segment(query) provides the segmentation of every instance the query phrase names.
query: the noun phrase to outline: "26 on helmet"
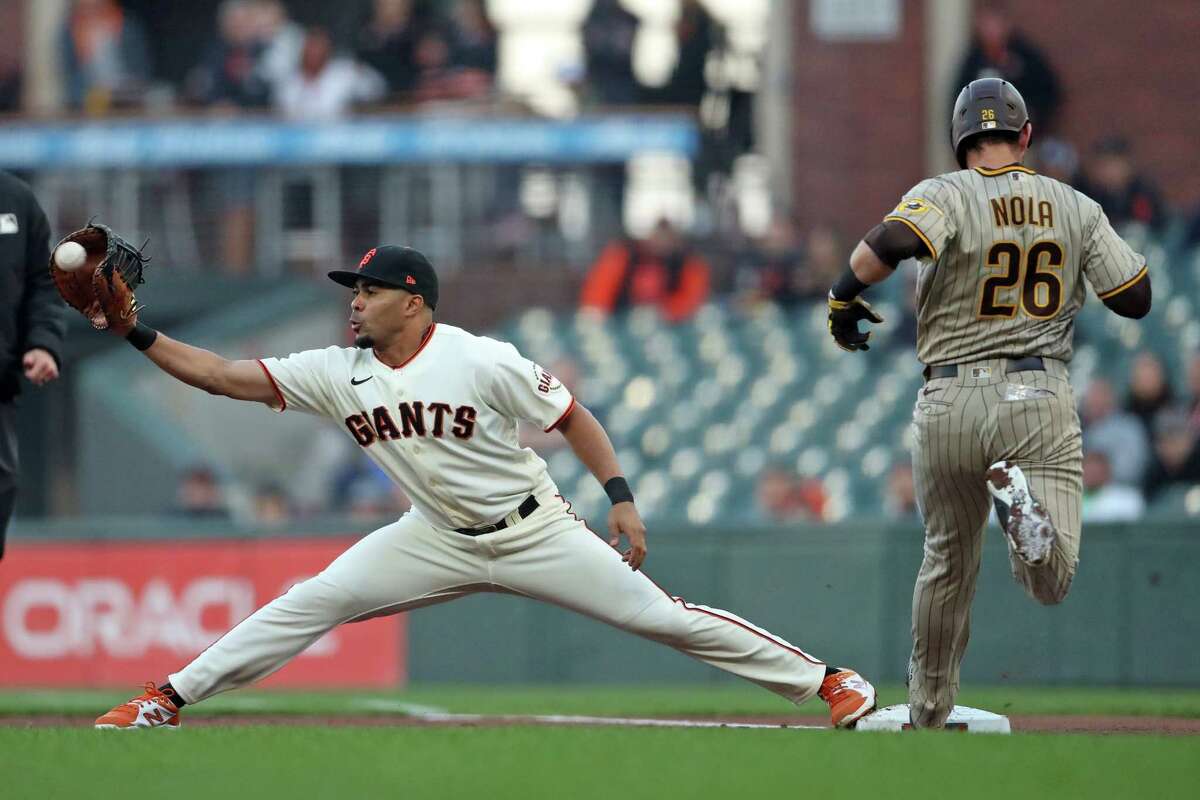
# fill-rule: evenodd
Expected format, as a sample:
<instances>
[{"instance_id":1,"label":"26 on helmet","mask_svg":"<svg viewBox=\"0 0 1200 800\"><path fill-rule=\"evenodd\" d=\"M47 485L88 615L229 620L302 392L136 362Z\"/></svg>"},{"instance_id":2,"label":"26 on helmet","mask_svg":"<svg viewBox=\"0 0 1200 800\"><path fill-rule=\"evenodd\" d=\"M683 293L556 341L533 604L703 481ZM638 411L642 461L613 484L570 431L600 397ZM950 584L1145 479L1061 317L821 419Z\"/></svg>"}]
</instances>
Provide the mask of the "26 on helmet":
<instances>
[{"instance_id":1,"label":"26 on helmet","mask_svg":"<svg viewBox=\"0 0 1200 800\"><path fill-rule=\"evenodd\" d=\"M971 82L964 87L959 94L954 107L951 124L951 139L959 166L965 168L965 154L970 136L982 133L996 131L1019 132L1029 120L1025 102L1015 87L1009 82L999 78L983 78Z\"/></svg>"}]
</instances>

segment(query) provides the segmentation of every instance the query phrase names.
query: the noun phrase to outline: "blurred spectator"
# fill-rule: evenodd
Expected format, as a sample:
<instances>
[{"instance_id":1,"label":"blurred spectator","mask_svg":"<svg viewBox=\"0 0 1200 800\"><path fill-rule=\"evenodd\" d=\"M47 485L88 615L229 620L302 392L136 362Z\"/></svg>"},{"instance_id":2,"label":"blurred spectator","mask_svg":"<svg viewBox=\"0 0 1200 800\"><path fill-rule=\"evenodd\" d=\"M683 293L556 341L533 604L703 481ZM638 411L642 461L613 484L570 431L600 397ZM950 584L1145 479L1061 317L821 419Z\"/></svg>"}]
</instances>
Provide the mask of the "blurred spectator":
<instances>
[{"instance_id":1,"label":"blurred spectator","mask_svg":"<svg viewBox=\"0 0 1200 800\"><path fill-rule=\"evenodd\" d=\"M1166 220L1165 209L1157 190L1148 179L1138 173L1128 141L1120 137L1108 137L1099 141L1093 149L1086 165L1078 188L1100 204L1114 226L1120 227L1134 221L1155 230L1160 230Z\"/></svg>"},{"instance_id":2,"label":"blurred spectator","mask_svg":"<svg viewBox=\"0 0 1200 800\"><path fill-rule=\"evenodd\" d=\"M1198 205L1189 220L1187 221L1184 233L1183 248L1191 248L1200 245L1200 205Z\"/></svg>"},{"instance_id":3,"label":"blurred spectator","mask_svg":"<svg viewBox=\"0 0 1200 800\"><path fill-rule=\"evenodd\" d=\"M920 513L917 505L914 478L911 463L907 461L901 461L894 465L888 475L884 503L884 510L888 517L897 520L919 520Z\"/></svg>"},{"instance_id":4,"label":"blurred spectator","mask_svg":"<svg viewBox=\"0 0 1200 800\"><path fill-rule=\"evenodd\" d=\"M176 513L192 518L215 518L226 519L230 517L230 512L223 496L222 490L212 469L202 464L190 468L184 474L177 491L177 501Z\"/></svg>"},{"instance_id":5,"label":"blurred spectator","mask_svg":"<svg viewBox=\"0 0 1200 800\"><path fill-rule=\"evenodd\" d=\"M271 87L261 65L266 46L261 36L262 22L254 0L224 0L218 8L218 35L207 48L201 61L187 76L187 93L191 100L221 113L230 113L236 110L266 108L270 99ZM254 174L248 170L229 169L216 172L209 191L218 198L213 204L221 208L219 256L223 268L232 273L245 273L252 267L254 244Z\"/></svg>"},{"instance_id":6,"label":"blurred spectator","mask_svg":"<svg viewBox=\"0 0 1200 800\"><path fill-rule=\"evenodd\" d=\"M1077 149L1068 142L1057 138L1051 137L1040 140L1036 146L1036 161L1038 170L1041 174L1067 184L1076 185L1079 181L1079 159Z\"/></svg>"},{"instance_id":7,"label":"blurred spectator","mask_svg":"<svg viewBox=\"0 0 1200 800\"><path fill-rule=\"evenodd\" d=\"M0 113L8 113L18 111L21 106L23 83L23 76L19 59L13 53L0 53Z\"/></svg>"},{"instance_id":8,"label":"blurred spectator","mask_svg":"<svg viewBox=\"0 0 1200 800\"><path fill-rule=\"evenodd\" d=\"M1175 483L1190 484L1200 483L1200 448L1197 444L1197 431L1191 426L1187 412L1180 409L1168 409L1161 412L1155 419L1153 424L1155 457L1147 473L1143 488L1146 498L1151 500L1164 489Z\"/></svg>"},{"instance_id":9,"label":"blurred spectator","mask_svg":"<svg viewBox=\"0 0 1200 800\"><path fill-rule=\"evenodd\" d=\"M259 63L266 48L259 35L259 23L252 0L225 0L218 9L218 37L208 47L202 61L188 75L188 95L195 102L227 111L266 107L270 99L270 87Z\"/></svg>"},{"instance_id":10,"label":"blurred spectator","mask_svg":"<svg viewBox=\"0 0 1200 800\"><path fill-rule=\"evenodd\" d=\"M1083 443L1087 451L1101 453L1107 457L1116 483L1134 486L1139 485L1144 475L1149 457L1149 450L1145 431L1136 417L1118 410L1114 392L1110 384L1103 378L1097 378L1090 383L1085 391L1082 405Z\"/></svg>"},{"instance_id":11,"label":"blurred spectator","mask_svg":"<svg viewBox=\"0 0 1200 800\"><path fill-rule=\"evenodd\" d=\"M811 297L805 292L804 252L796 222L789 216L780 214L773 218L764 234L749 243L737 257L736 275L734 279L745 300L775 302L787 309Z\"/></svg>"},{"instance_id":12,"label":"blurred spectator","mask_svg":"<svg viewBox=\"0 0 1200 800\"><path fill-rule=\"evenodd\" d=\"M665 104L691 107L698 110L707 89L705 69L709 53L713 48L718 26L699 0L683 0L675 30L678 46L678 59L666 84L658 93L658 100Z\"/></svg>"},{"instance_id":13,"label":"blurred spectator","mask_svg":"<svg viewBox=\"0 0 1200 800\"><path fill-rule=\"evenodd\" d=\"M415 81L411 94L412 100L417 103L444 101L481 99L489 95L492 85L492 75L483 70L461 66L454 61L455 54L450 36L439 28L430 28L420 35L414 51Z\"/></svg>"},{"instance_id":14,"label":"blurred spectator","mask_svg":"<svg viewBox=\"0 0 1200 800\"><path fill-rule=\"evenodd\" d=\"M361 465L366 459L361 448L342 432L330 426L321 426L313 432L300 456L295 459L296 470L288 476L287 482L299 514L308 515L324 513L335 509L339 501L344 501L344 486L340 478L351 471L351 465Z\"/></svg>"},{"instance_id":15,"label":"blurred spectator","mask_svg":"<svg viewBox=\"0 0 1200 800\"><path fill-rule=\"evenodd\" d=\"M1014 84L1025 99L1030 117L1038 134L1045 134L1053 130L1060 101L1060 82L1051 66L1040 50L1021 33L1014 28L1006 3L992 0L981 5L976 11L971 44L960 66L957 81L953 89L955 95L972 80L989 77L1001 77ZM950 98L951 106L955 98Z\"/></svg>"},{"instance_id":16,"label":"blurred spectator","mask_svg":"<svg viewBox=\"0 0 1200 800\"><path fill-rule=\"evenodd\" d=\"M387 90L384 79L371 68L358 64L349 58L335 56L331 39L327 31L319 26L307 29L298 67L279 84L276 104L283 115L291 120L332 121L344 117L354 104L368 102L382 98Z\"/></svg>"},{"instance_id":17,"label":"blurred spectator","mask_svg":"<svg viewBox=\"0 0 1200 800\"><path fill-rule=\"evenodd\" d=\"M788 470L780 468L770 468L761 473L756 490L756 496L759 513L773 522L818 521L823 519L827 500L821 480L814 478L803 478Z\"/></svg>"},{"instance_id":18,"label":"blurred spectator","mask_svg":"<svg viewBox=\"0 0 1200 800\"><path fill-rule=\"evenodd\" d=\"M413 88L415 77L414 49L423 24L423 18L413 0L374 0L371 17L359 33L356 52L358 59L378 72L386 81L389 93L393 97L407 94Z\"/></svg>"},{"instance_id":19,"label":"blurred spectator","mask_svg":"<svg viewBox=\"0 0 1200 800\"><path fill-rule=\"evenodd\" d=\"M806 242L801 240L795 220L781 213L774 217L763 236L751 242L738 256L736 285L751 300L772 301L788 307L825 298L829 288L841 272L847 256L838 232L831 226L819 224L810 229Z\"/></svg>"},{"instance_id":20,"label":"blurred spectator","mask_svg":"<svg viewBox=\"0 0 1200 800\"><path fill-rule=\"evenodd\" d=\"M633 69L633 57L634 43L640 22L638 17L624 7L620 0L596 0L589 12L582 28L586 68L586 95L598 105L633 105L641 99L642 91Z\"/></svg>"},{"instance_id":21,"label":"blurred spectator","mask_svg":"<svg viewBox=\"0 0 1200 800\"><path fill-rule=\"evenodd\" d=\"M399 516L412 505L399 487L384 476L382 472L371 463L371 469L365 469L352 481L346 485L343 502L337 507L355 519L374 519Z\"/></svg>"},{"instance_id":22,"label":"blurred spectator","mask_svg":"<svg viewBox=\"0 0 1200 800\"><path fill-rule=\"evenodd\" d=\"M847 263L848 253L843 244L841 235L832 225L818 224L810 230L807 239L805 268L800 289L807 297L825 299L830 286L835 282Z\"/></svg>"},{"instance_id":23,"label":"blurred spectator","mask_svg":"<svg viewBox=\"0 0 1200 800\"><path fill-rule=\"evenodd\" d=\"M290 500L282 488L276 484L260 484L255 490L252 501L255 521L261 524L270 525L280 525L291 521L293 514Z\"/></svg>"},{"instance_id":24,"label":"blurred spectator","mask_svg":"<svg viewBox=\"0 0 1200 800\"><path fill-rule=\"evenodd\" d=\"M64 22L60 35L61 53L67 99L71 108L93 114L102 114L115 107L137 106L151 75L146 36L141 23L113 0L74 0L73 7Z\"/></svg>"},{"instance_id":25,"label":"blurred spectator","mask_svg":"<svg viewBox=\"0 0 1200 800\"><path fill-rule=\"evenodd\" d=\"M304 29L288 17L287 11L280 0L253 0L251 8L254 19L255 36L261 46L261 54L258 60L259 72L271 87L278 86L295 71L300 59L305 37Z\"/></svg>"},{"instance_id":26,"label":"blurred spectator","mask_svg":"<svg viewBox=\"0 0 1200 800\"><path fill-rule=\"evenodd\" d=\"M479 72L484 75L489 86L493 83L497 65L497 33L487 13L486 4L481 0L458 0L454 6L451 23L452 61L459 69Z\"/></svg>"},{"instance_id":27,"label":"blurred spectator","mask_svg":"<svg viewBox=\"0 0 1200 800\"><path fill-rule=\"evenodd\" d=\"M1082 470L1083 492L1082 518L1084 522L1121 522L1138 520L1144 512L1145 503L1140 491L1134 487L1113 484L1109 459L1103 452L1095 451L1084 454Z\"/></svg>"},{"instance_id":28,"label":"blurred spectator","mask_svg":"<svg viewBox=\"0 0 1200 800\"><path fill-rule=\"evenodd\" d=\"M1150 352L1142 352L1135 359L1131 368L1130 382L1126 410L1139 418L1149 435L1153 420L1158 413L1174 403L1173 392L1162 363L1157 356Z\"/></svg>"},{"instance_id":29,"label":"blurred spectator","mask_svg":"<svg viewBox=\"0 0 1200 800\"><path fill-rule=\"evenodd\" d=\"M601 253L585 280L581 295L581 307L606 313L642 305L655 305L667 320L675 322L690 318L708 298L710 290L710 269L706 261L668 220L662 218L645 240L622 240L609 244Z\"/></svg>"}]
</instances>

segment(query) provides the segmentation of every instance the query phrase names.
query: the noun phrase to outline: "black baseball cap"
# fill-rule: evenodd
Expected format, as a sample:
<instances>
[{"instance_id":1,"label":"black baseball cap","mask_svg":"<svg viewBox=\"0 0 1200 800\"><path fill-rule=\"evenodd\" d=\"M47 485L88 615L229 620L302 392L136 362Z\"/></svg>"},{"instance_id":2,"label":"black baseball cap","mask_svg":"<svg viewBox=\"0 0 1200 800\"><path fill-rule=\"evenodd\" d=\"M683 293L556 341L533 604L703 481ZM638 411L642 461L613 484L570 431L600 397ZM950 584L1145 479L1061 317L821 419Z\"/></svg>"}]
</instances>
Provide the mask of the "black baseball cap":
<instances>
[{"instance_id":1,"label":"black baseball cap","mask_svg":"<svg viewBox=\"0 0 1200 800\"><path fill-rule=\"evenodd\" d=\"M335 270L328 273L329 278L346 288L354 288L358 281L365 279L389 287L398 288L423 297L426 305L431 309L435 309L438 301L438 280L433 268L424 254L412 248L396 245L385 245L370 249L360 261L357 270Z\"/></svg>"}]
</instances>

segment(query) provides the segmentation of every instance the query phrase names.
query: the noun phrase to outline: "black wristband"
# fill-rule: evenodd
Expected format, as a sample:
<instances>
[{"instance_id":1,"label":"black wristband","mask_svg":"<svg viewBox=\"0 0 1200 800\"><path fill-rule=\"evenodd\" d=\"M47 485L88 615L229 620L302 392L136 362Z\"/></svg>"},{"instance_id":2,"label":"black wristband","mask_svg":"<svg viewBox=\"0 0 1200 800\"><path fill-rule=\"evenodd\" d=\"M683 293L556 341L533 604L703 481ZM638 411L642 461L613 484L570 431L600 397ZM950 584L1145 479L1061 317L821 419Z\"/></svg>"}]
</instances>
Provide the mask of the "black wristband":
<instances>
[{"instance_id":1,"label":"black wristband","mask_svg":"<svg viewBox=\"0 0 1200 800\"><path fill-rule=\"evenodd\" d=\"M851 268L847 267L846 271L840 276L831 289L831 294L834 299L841 301L849 301L855 298L870 286L859 280Z\"/></svg>"},{"instance_id":2,"label":"black wristband","mask_svg":"<svg viewBox=\"0 0 1200 800\"><path fill-rule=\"evenodd\" d=\"M158 336L158 332L154 329L144 324L139 322L135 326L125 337L127 341L140 351L145 351L154 343Z\"/></svg>"},{"instance_id":3,"label":"black wristband","mask_svg":"<svg viewBox=\"0 0 1200 800\"><path fill-rule=\"evenodd\" d=\"M622 502L633 502L634 498L633 494L625 478L620 476L609 479L604 485L604 489L612 505Z\"/></svg>"}]
</instances>

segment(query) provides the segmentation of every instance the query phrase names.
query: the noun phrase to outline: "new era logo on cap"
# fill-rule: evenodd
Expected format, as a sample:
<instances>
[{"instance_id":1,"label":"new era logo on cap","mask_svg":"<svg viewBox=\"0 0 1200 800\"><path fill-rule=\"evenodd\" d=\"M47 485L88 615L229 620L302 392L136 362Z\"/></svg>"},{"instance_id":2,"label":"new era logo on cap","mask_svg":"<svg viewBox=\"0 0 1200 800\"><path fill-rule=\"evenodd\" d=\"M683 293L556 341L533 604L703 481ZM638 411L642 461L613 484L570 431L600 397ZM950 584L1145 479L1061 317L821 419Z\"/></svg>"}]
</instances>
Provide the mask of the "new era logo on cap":
<instances>
[{"instance_id":1,"label":"new era logo on cap","mask_svg":"<svg viewBox=\"0 0 1200 800\"><path fill-rule=\"evenodd\" d=\"M413 276L409 275L405 277L405 281L406 285L416 285L417 281Z\"/></svg>"}]
</instances>

